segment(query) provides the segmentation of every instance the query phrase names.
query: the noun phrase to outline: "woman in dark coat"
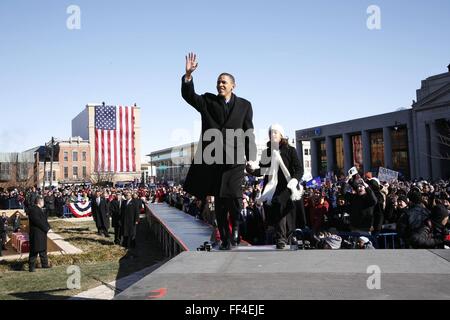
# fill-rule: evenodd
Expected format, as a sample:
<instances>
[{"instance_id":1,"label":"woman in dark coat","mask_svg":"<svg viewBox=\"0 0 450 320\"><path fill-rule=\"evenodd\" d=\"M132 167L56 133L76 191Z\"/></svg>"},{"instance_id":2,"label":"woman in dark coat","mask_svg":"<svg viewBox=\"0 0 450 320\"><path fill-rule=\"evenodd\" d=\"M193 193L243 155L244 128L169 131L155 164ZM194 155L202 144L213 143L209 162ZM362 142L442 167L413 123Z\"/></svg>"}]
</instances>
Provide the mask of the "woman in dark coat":
<instances>
[{"instance_id":1,"label":"woman in dark coat","mask_svg":"<svg viewBox=\"0 0 450 320\"><path fill-rule=\"evenodd\" d=\"M297 156L296 149L289 145L288 141L285 137L283 128L277 124L271 126L269 130L270 140L267 149L263 151L259 167L252 164L247 165L247 171L256 176L264 175L264 188L261 196L258 200L265 203L264 209L268 213L267 218L270 224L274 225L276 231L275 238L278 249L283 249L288 241L289 236L295 231L296 225L296 206L291 196L297 192L298 183L303 174L303 168ZM282 165L280 164L277 171L272 172L276 167L271 165L278 151L283 163L289 172L290 180L287 182L286 174L282 169Z\"/></svg>"},{"instance_id":2,"label":"woman in dark coat","mask_svg":"<svg viewBox=\"0 0 450 320\"><path fill-rule=\"evenodd\" d=\"M50 229L50 226L47 220L47 216L45 214L42 209L44 206L44 200L40 195L36 199L34 207L33 205L28 213L29 223L29 230L30 228L29 237L30 246L29 261L29 271L34 273L37 255L39 255L41 262L43 268L49 268L47 252L47 234Z\"/></svg>"}]
</instances>

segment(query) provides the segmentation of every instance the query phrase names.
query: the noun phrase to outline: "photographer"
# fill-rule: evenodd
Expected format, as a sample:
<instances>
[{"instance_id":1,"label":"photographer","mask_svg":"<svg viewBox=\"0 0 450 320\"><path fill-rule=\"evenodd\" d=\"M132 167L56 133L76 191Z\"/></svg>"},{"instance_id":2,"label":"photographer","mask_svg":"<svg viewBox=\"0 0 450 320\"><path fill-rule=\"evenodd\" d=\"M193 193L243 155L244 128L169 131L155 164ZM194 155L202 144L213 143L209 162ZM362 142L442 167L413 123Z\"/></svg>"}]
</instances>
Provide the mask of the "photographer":
<instances>
[{"instance_id":1,"label":"photographer","mask_svg":"<svg viewBox=\"0 0 450 320\"><path fill-rule=\"evenodd\" d=\"M352 174L357 170L352 171L353 168L348 172L352 175L348 183L352 188L354 192L346 194L346 201L348 202L350 209L350 217L351 231L356 232L365 233L374 231L374 208L378 201L374 193L364 181L360 178L358 174Z\"/></svg>"},{"instance_id":2,"label":"photographer","mask_svg":"<svg viewBox=\"0 0 450 320\"><path fill-rule=\"evenodd\" d=\"M429 219L425 221L425 225L412 234L410 242L413 248L422 249L443 249L446 236L448 235L448 231L445 227L448 222L449 217L449 213L448 209L441 205L439 205L433 208Z\"/></svg>"}]
</instances>

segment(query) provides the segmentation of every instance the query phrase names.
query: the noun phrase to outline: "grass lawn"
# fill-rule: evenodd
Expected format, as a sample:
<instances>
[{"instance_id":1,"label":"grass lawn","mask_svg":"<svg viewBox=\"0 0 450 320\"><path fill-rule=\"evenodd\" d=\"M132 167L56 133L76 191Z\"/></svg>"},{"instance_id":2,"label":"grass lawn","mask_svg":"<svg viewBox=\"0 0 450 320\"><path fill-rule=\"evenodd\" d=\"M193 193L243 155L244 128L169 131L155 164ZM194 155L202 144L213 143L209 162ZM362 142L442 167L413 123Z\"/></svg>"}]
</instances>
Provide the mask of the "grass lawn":
<instances>
[{"instance_id":1,"label":"grass lawn","mask_svg":"<svg viewBox=\"0 0 450 320\"><path fill-rule=\"evenodd\" d=\"M155 264L163 260L162 251L150 232L147 221L143 219L138 227L136 253L137 257L133 259L121 259L127 254L125 249L113 243L113 231L110 230L111 238L107 238L97 235L94 221L73 223L62 220L50 221L53 231L75 246L83 250L83 254L75 255L66 255L48 256L52 269L43 269L37 268L35 273L28 273L27 260L9 261L0 261L0 300L9 299L64 299L84 291L115 280ZM68 278L67 269L69 265L76 265L80 267L81 273L81 290L68 290L66 282Z\"/></svg>"}]
</instances>

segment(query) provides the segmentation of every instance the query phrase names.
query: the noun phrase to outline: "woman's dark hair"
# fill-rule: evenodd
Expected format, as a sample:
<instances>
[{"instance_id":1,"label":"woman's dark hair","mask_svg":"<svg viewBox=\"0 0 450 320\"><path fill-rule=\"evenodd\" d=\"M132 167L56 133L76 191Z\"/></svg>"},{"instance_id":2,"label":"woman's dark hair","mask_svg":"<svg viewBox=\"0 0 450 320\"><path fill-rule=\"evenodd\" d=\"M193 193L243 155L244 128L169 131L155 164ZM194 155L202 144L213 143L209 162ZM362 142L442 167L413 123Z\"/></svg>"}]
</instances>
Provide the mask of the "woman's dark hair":
<instances>
[{"instance_id":1,"label":"woman's dark hair","mask_svg":"<svg viewBox=\"0 0 450 320\"><path fill-rule=\"evenodd\" d=\"M280 144L280 146L284 145L288 145L289 143L288 139L286 138L282 138L279 144Z\"/></svg>"}]
</instances>

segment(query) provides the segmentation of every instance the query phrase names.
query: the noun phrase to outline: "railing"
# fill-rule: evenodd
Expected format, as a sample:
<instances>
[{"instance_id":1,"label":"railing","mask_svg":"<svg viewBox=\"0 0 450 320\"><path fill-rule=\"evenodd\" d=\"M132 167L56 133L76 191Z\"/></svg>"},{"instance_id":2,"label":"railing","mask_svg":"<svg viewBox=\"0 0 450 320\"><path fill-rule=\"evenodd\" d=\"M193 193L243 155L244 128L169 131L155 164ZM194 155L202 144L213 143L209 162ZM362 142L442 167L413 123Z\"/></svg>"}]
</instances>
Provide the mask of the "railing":
<instances>
[{"instance_id":1,"label":"railing","mask_svg":"<svg viewBox=\"0 0 450 320\"><path fill-rule=\"evenodd\" d=\"M16 199L9 199L0 204L0 209L3 210L7 210L24 209L24 204L20 202Z\"/></svg>"},{"instance_id":2,"label":"railing","mask_svg":"<svg viewBox=\"0 0 450 320\"><path fill-rule=\"evenodd\" d=\"M158 240L163 249L165 256L171 258L175 256L184 251L190 251L187 247L172 231L166 224L155 215L153 213L151 209L146 205L145 208L145 213L151 230L155 236Z\"/></svg>"}]
</instances>

